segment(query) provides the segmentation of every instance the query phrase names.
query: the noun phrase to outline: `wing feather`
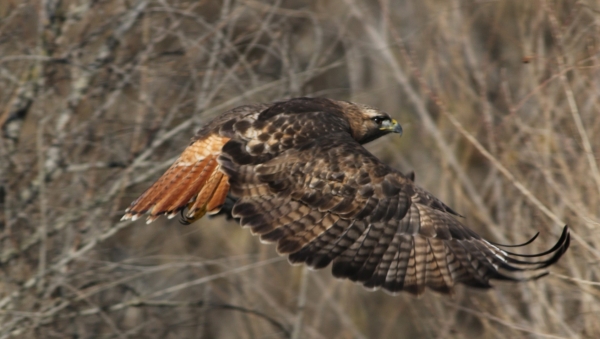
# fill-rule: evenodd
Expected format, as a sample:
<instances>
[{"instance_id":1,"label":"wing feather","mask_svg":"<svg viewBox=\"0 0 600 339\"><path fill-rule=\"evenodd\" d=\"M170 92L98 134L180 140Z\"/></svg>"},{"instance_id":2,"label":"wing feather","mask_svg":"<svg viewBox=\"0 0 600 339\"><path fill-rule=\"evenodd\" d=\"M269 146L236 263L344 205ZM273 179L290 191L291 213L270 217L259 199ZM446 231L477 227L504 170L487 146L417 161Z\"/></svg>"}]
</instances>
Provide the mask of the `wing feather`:
<instances>
[{"instance_id":1,"label":"wing feather","mask_svg":"<svg viewBox=\"0 0 600 339\"><path fill-rule=\"evenodd\" d=\"M482 238L456 220L457 213L414 183L411 179L383 164L347 134L339 132L322 135L273 155L269 160L259 159L263 154L253 153L258 147L246 147L244 142L223 152L219 159L220 164L231 179L232 191L240 194L240 199L233 210L233 216L240 218L242 225L248 226L266 242L276 242L278 253L288 255L290 263L304 263L314 268L322 268L332 263L332 275L361 283L368 288L382 288L393 293L403 291L421 295L427 287L442 293L451 293L456 283L479 287L490 287L490 279L518 280L539 277L538 270L557 260L569 244L568 231L551 252L541 253L552 257L529 265ZM281 121L281 126L291 122Z\"/></svg>"}]
</instances>

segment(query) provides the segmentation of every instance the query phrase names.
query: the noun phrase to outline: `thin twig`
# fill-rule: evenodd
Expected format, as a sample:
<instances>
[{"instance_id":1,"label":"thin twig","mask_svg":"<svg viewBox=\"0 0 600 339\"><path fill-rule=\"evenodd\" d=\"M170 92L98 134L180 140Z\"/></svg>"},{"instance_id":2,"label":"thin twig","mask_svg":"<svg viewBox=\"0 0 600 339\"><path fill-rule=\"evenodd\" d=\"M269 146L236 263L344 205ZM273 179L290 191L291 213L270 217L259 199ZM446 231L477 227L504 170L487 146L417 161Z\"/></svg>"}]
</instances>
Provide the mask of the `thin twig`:
<instances>
[{"instance_id":1,"label":"thin twig","mask_svg":"<svg viewBox=\"0 0 600 339\"><path fill-rule=\"evenodd\" d=\"M301 338L304 316L305 312L307 295L308 283L308 268L304 265L301 270L302 271L301 275L300 286L298 295L296 321L295 321L292 334L291 339L297 339Z\"/></svg>"}]
</instances>

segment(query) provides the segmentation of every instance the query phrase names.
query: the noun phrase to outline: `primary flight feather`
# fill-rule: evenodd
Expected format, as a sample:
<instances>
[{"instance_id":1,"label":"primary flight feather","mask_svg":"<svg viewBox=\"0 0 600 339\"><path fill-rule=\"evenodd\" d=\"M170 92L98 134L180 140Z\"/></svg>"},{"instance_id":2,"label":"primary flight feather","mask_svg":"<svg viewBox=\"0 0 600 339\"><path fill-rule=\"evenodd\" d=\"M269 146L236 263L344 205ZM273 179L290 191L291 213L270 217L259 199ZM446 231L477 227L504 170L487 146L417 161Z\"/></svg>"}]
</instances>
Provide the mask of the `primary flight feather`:
<instances>
[{"instance_id":1,"label":"primary flight feather","mask_svg":"<svg viewBox=\"0 0 600 339\"><path fill-rule=\"evenodd\" d=\"M184 222L191 223L206 214L216 214L223 208L263 241L276 243L278 253L288 255L290 263L304 263L314 268L322 268L332 263L333 276L359 282L369 288L382 288L391 292L407 291L414 294L422 294L426 287L444 293L451 293L456 282L477 287L490 287L489 279L520 280L540 277L546 273L543 269L556 262L568 248L570 237L566 225L556 245L548 251L533 255L518 255L484 239L457 220L455 211L413 182L413 178L385 165L361 145L390 133L403 133L400 125L385 112L360 104L321 98L296 98L271 104L246 105L228 111L207 124L197 132L191 143L171 167L127 209L123 219L136 219L147 213L149 223L163 214L170 218L182 212ZM538 260L523 260L518 257L544 257ZM235 202L232 207L225 202Z\"/></svg>"}]
</instances>

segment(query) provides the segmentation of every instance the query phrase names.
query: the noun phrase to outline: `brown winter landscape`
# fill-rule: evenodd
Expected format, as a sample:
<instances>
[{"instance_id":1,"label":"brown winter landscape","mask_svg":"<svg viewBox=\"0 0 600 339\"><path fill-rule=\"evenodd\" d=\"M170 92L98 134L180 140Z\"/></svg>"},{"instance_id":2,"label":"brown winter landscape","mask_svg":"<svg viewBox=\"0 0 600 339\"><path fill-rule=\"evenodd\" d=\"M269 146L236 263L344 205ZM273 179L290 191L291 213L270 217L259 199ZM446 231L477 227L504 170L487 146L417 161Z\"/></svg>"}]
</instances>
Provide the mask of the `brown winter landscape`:
<instances>
[{"instance_id":1,"label":"brown winter landscape","mask_svg":"<svg viewBox=\"0 0 600 339\"><path fill-rule=\"evenodd\" d=\"M473 1L415 0L1 0L0 11L0 338L600 338L600 30L600 3L590 0ZM544 252L559 239L564 225L570 225L571 247L542 279L519 283L493 281L494 289L477 289L458 284L450 297L428 290L421 296L370 291L350 281L333 279L330 268L315 271L289 264L271 245L264 245L234 221L210 216L186 226L163 217L148 225L143 219L120 221L127 207L171 165L201 125L227 110L248 103L272 102L300 96L332 98L362 103L385 110L404 127L404 136L388 135L368 144L366 148L387 164L406 173L414 171L418 183L466 218L460 220L488 240L503 244L521 244L540 232L533 244L509 250L524 254Z\"/></svg>"}]
</instances>

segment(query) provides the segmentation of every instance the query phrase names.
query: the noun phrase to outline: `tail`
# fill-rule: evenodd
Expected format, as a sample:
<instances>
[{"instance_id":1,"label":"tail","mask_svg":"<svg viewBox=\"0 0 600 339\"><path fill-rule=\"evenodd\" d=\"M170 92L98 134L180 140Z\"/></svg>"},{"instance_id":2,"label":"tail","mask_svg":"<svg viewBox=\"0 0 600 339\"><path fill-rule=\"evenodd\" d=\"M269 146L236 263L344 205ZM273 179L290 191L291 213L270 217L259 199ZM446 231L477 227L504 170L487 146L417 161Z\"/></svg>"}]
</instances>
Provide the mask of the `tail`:
<instances>
[{"instance_id":1,"label":"tail","mask_svg":"<svg viewBox=\"0 0 600 339\"><path fill-rule=\"evenodd\" d=\"M228 177L221 171L217 160L223 146L230 139L215 135L211 135L208 137L194 142L188 146L177 160L158 180L127 208L122 220L136 220L142 215L148 213L147 223L152 222L162 215L172 218L182 211L183 223L190 223L201 218L206 214L214 214L219 212L226 199L229 189ZM187 206L188 210L184 213L183 211Z\"/></svg>"}]
</instances>

